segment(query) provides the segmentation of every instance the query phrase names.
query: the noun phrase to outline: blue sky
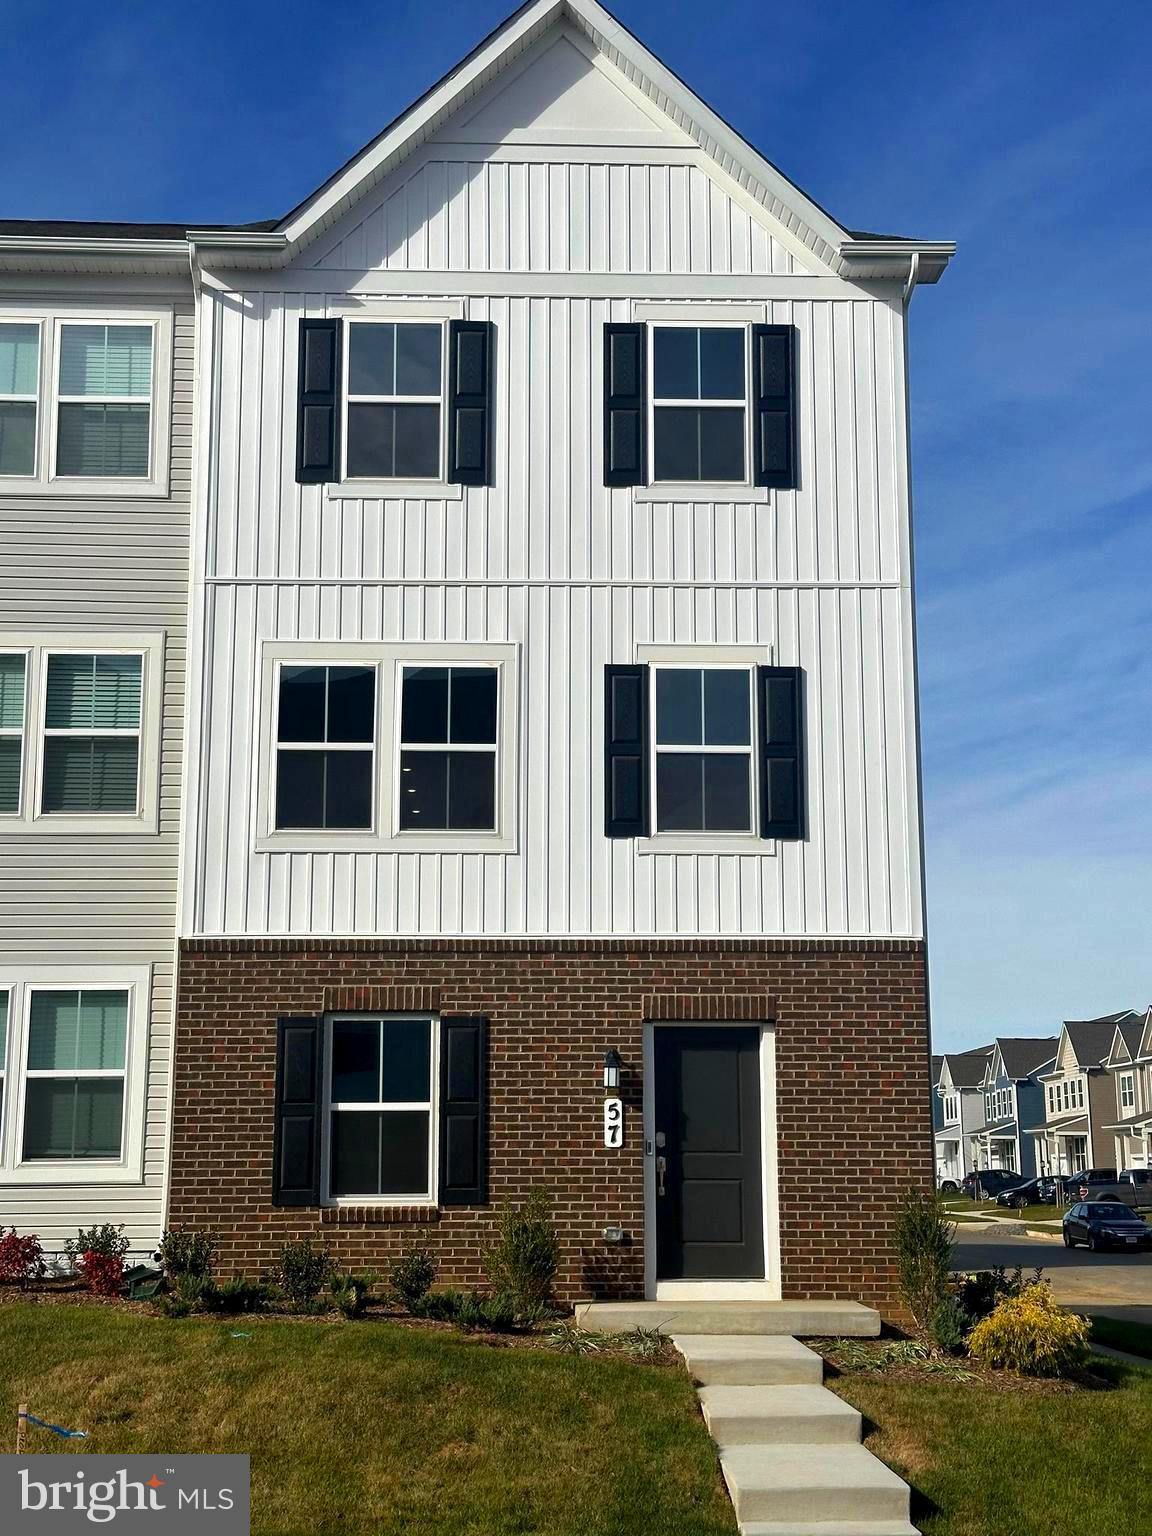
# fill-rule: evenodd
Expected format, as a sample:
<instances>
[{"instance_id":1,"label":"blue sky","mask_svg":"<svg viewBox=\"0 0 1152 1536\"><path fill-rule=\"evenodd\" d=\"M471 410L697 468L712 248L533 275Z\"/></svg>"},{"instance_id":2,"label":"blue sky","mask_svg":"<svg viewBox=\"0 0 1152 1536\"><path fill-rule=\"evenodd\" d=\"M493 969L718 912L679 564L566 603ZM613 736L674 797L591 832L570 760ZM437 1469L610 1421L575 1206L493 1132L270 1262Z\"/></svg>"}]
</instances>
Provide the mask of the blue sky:
<instances>
[{"instance_id":1,"label":"blue sky","mask_svg":"<svg viewBox=\"0 0 1152 1536\"><path fill-rule=\"evenodd\" d=\"M1152 289L1145 271L1152 233L1151 7L1128 3L1012 5L996 0L935 7L916 0L767 5L761 0L712 0L708 5L616 0L617 15L769 157L849 226L958 239L961 253L940 285L917 293L912 310L913 419L931 957L936 1042L954 1048L999 1033L1026 1033L1152 999ZM502 0L277 1L205 0L194 9L120 0L101 8L69 1L8 8L0 54L8 56L0 105L0 215L242 222L286 212L505 15Z\"/></svg>"}]
</instances>

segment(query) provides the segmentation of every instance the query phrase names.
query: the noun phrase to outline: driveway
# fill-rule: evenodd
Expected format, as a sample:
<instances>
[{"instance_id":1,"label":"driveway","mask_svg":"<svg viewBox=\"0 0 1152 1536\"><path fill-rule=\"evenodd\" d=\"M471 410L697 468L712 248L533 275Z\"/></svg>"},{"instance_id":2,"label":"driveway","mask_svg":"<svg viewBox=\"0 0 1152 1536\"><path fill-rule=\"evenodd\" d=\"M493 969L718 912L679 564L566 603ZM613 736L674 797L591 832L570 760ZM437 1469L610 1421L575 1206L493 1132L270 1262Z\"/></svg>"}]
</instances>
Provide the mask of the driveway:
<instances>
[{"instance_id":1,"label":"driveway","mask_svg":"<svg viewBox=\"0 0 1152 1536\"><path fill-rule=\"evenodd\" d=\"M958 1227L954 1265L959 1270L985 1269L1000 1265L1010 1268L1021 1265L1027 1270L1041 1265L1055 1297L1061 1304L1083 1311L1152 1324L1152 1253L1130 1254L1118 1252L1090 1253L1085 1248L1066 1249L1057 1234L1052 1238L1012 1236L990 1229L970 1231L962 1224Z\"/></svg>"}]
</instances>

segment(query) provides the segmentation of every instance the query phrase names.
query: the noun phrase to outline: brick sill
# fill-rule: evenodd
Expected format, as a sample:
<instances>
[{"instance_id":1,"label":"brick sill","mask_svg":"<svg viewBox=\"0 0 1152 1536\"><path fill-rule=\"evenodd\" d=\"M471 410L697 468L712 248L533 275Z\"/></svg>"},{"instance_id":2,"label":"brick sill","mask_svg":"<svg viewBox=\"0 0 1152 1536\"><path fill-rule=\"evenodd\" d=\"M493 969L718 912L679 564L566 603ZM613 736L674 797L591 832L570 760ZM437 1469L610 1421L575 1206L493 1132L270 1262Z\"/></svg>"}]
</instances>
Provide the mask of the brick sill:
<instances>
[{"instance_id":1,"label":"brick sill","mask_svg":"<svg viewBox=\"0 0 1152 1536\"><path fill-rule=\"evenodd\" d=\"M321 1223L330 1225L359 1227L373 1225L387 1226L408 1225L423 1225L439 1222L441 1215L439 1208L435 1206L330 1206L321 1208Z\"/></svg>"}]
</instances>

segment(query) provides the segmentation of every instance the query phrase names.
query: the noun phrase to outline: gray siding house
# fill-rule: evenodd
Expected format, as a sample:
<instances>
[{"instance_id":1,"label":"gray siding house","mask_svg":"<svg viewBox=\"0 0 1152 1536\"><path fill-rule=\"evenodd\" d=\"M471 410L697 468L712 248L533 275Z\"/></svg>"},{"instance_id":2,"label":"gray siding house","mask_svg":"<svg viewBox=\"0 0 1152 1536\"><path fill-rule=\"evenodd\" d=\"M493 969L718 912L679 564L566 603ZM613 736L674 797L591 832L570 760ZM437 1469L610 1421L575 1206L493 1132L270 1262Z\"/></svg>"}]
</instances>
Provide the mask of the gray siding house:
<instances>
[{"instance_id":1,"label":"gray siding house","mask_svg":"<svg viewBox=\"0 0 1152 1536\"><path fill-rule=\"evenodd\" d=\"M1058 1042L1055 1036L1039 1039L1005 1037L996 1039L987 1062L982 1084L984 1124L970 1140L975 1167L979 1169L1009 1169L1031 1178L1042 1170L1037 1167L1034 1142L1028 1131L1043 1113L1044 1095L1040 1077L1052 1067Z\"/></svg>"},{"instance_id":2,"label":"gray siding house","mask_svg":"<svg viewBox=\"0 0 1152 1536\"><path fill-rule=\"evenodd\" d=\"M988 1045L962 1053L950 1053L938 1058L940 1068L934 1075L934 1099L938 1110L934 1121L936 1174L938 1187L947 1192L959 1188L961 1181L973 1168L972 1141L984 1127L983 1079L993 1047Z\"/></svg>"},{"instance_id":3,"label":"gray siding house","mask_svg":"<svg viewBox=\"0 0 1152 1536\"><path fill-rule=\"evenodd\" d=\"M0 223L0 1069L0 1224L38 1233L51 1252L82 1224L122 1222L136 1251L153 1246L162 1225L167 1171L190 496L193 461L194 309L185 240L166 227Z\"/></svg>"}]
</instances>

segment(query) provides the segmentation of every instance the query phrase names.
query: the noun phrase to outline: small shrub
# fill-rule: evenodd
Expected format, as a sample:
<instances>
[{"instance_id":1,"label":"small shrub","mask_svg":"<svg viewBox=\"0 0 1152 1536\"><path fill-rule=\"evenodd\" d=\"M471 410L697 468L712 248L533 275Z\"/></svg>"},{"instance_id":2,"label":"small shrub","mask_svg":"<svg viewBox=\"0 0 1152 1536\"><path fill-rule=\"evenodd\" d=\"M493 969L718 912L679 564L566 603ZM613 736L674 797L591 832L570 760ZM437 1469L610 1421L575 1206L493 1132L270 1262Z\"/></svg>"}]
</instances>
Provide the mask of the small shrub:
<instances>
[{"instance_id":1,"label":"small shrub","mask_svg":"<svg viewBox=\"0 0 1152 1536\"><path fill-rule=\"evenodd\" d=\"M505 1206L501 1212L497 1242L485 1254L485 1265L495 1293L510 1297L520 1313L547 1303L551 1296L558 1266L558 1241L551 1217L551 1200L547 1191L540 1189L532 1192L520 1207Z\"/></svg>"},{"instance_id":2,"label":"small shrub","mask_svg":"<svg viewBox=\"0 0 1152 1536\"><path fill-rule=\"evenodd\" d=\"M972 1321L979 1321L991 1313L1000 1300L1019 1295L1027 1284L1037 1284L1043 1280L1043 1269L1037 1266L1032 1272L1030 1280L1025 1280L1022 1265L1010 1271L1002 1266L965 1275L960 1282L958 1299Z\"/></svg>"},{"instance_id":3,"label":"small shrub","mask_svg":"<svg viewBox=\"0 0 1152 1536\"><path fill-rule=\"evenodd\" d=\"M429 1292L436 1276L436 1264L429 1251L421 1246L411 1249L394 1262L389 1271L389 1288L396 1301L407 1311L414 1314L418 1305Z\"/></svg>"},{"instance_id":4,"label":"small shrub","mask_svg":"<svg viewBox=\"0 0 1152 1536\"><path fill-rule=\"evenodd\" d=\"M459 1326L468 1330L485 1330L495 1332L507 1332L512 1330L516 1321L516 1307L512 1298L501 1294L485 1295L473 1291L462 1299L456 1319Z\"/></svg>"},{"instance_id":5,"label":"small shrub","mask_svg":"<svg viewBox=\"0 0 1152 1536\"><path fill-rule=\"evenodd\" d=\"M935 1194L917 1192L906 1196L897 1209L893 1240L901 1293L919 1331L926 1336L931 1334L932 1321L947 1295L951 1272L952 1248L955 1226L948 1218L942 1203Z\"/></svg>"},{"instance_id":6,"label":"small shrub","mask_svg":"<svg viewBox=\"0 0 1152 1536\"><path fill-rule=\"evenodd\" d=\"M189 1311L211 1311L216 1309L219 1292L215 1282L210 1275L186 1273L172 1277L172 1294L181 1301L187 1304Z\"/></svg>"},{"instance_id":7,"label":"small shrub","mask_svg":"<svg viewBox=\"0 0 1152 1536\"><path fill-rule=\"evenodd\" d=\"M192 1305L186 1300L174 1294L156 1296L154 1303L157 1310L162 1315L172 1319L179 1319L189 1316L193 1309Z\"/></svg>"},{"instance_id":8,"label":"small shrub","mask_svg":"<svg viewBox=\"0 0 1152 1536\"><path fill-rule=\"evenodd\" d=\"M1004 1297L990 1315L975 1325L969 1337L968 1345L971 1356L989 1367L1015 1370L1024 1375L1058 1377L1073 1375L1082 1367L1087 1356L1089 1325L1085 1319L1062 1309L1054 1302L1049 1285L1042 1282L1026 1285L1018 1295Z\"/></svg>"},{"instance_id":9,"label":"small shrub","mask_svg":"<svg viewBox=\"0 0 1152 1536\"><path fill-rule=\"evenodd\" d=\"M332 1275L329 1282L333 1303L338 1311L349 1320L364 1316L371 1287L374 1282L374 1277L370 1275L357 1275L348 1273Z\"/></svg>"},{"instance_id":10,"label":"small shrub","mask_svg":"<svg viewBox=\"0 0 1152 1536\"><path fill-rule=\"evenodd\" d=\"M249 1280L235 1274L231 1279L213 1287L208 1299L208 1309L225 1314L254 1313L265 1309L271 1300L269 1287L260 1281Z\"/></svg>"},{"instance_id":11,"label":"small shrub","mask_svg":"<svg viewBox=\"0 0 1152 1536\"><path fill-rule=\"evenodd\" d=\"M573 1323L558 1325L546 1335L546 1344L562 1353L580 1356L600 1352L603 1347L603 1337L585 1330Z\"/></svg>"},{"instance_id":12,"label":"small shrub","mask_svg":"<svg viewBox=\"0 0 1152 1536\"><path fill-rule=\"evenodd\" d=\"M973 1320L956 1295L947 1295L937 1308L931 1319L930 1330L932 1340L938 1348L949 1354L958 1354L963 1351Z\"/></svg>"},{"instance_id":13,"label":"small shrub","mask_svg":"<svg viewBox=\"0 0 1152 1536\"><path fill-rule=\"evenodd\" d=\"M168 1277L173 1279L181 1275L211 1275L217 1244L214 1232L193 1229L177 1228L165 1230L159 1245L157 1256Z\"/></svg>"},{"instance_id":14,"label":"small shrub","mask_svg":"<svg viewBox=\"0 0 1152 1536\"><path fill-rule=\"evenodd\" d=\"M19 1236L13 1227L5 1232L0 1228L0 1282L15 1283L23 1288L31 1281L41 1278L46 1270L42 1246L38 1237L34 1235Z\"/></svg>"},{"instance_id":15,"label":"small shrub","mask_svg":"<svg viewBox=\"0 0 1152 1536\"><path fill-rule=\"evenodd\" d=\"M620 1344L626 1353L637 1359L651 1359L660 1357L667 1353L670 1347L668 1339L657 1330L638 1327L620 1335Z\"/></svg>"},{"instance_id":16,"label":"small shrub","mask_svg":"<svg viewBox=\"0 0 1152 1536\"><path fill-rule=\"evenodd\" d=\"M103 1253L93 1250L86 1250L75 1261L77 1270L90 1292L98 1296L114 1297L119 1295L123 1283L124 1269L123 1257L118 1254Z\"/></svg>"},{"instance_id":17,"label":"small shrub","mask_svg":"<svg viewBox=\"0 0 1152 1536\"><path fill-rule=\"evenodd\" d=\"M326 1247L314 1249L310 1238L284 1244L274 1270L276 1281L287 1299L297 1308L306 1309L314 1302L333 1271L333 1262Z\"/></svg>"},{"instance_id":18,"label":"small shrub","mask_svg":"<svg viewBox=\"0 0 1152 1536\"><path fill-rule=\"evenodd\" d=\"M116 1226L105 1223L86 1229L80 1229L76 1238L65 1240L64 1251L74 1269L79 1270L81 1258L88 1253L123 1259L130 1247L130 1241L124 1234L124 1224Z\"/></svg>"},{"instance_id":19,"label":"small shrub","mask_svg":"<svg viewBox=\"0 0 1152 1536\"><path fill-rule=\"evenodd\" d=\"M459 1315L465 1300L463 1294L453 1289L437 1292L429 1292L412 1305L412 1315L430 1320L455 1321Z\"/></svg>"}]
</instances>

